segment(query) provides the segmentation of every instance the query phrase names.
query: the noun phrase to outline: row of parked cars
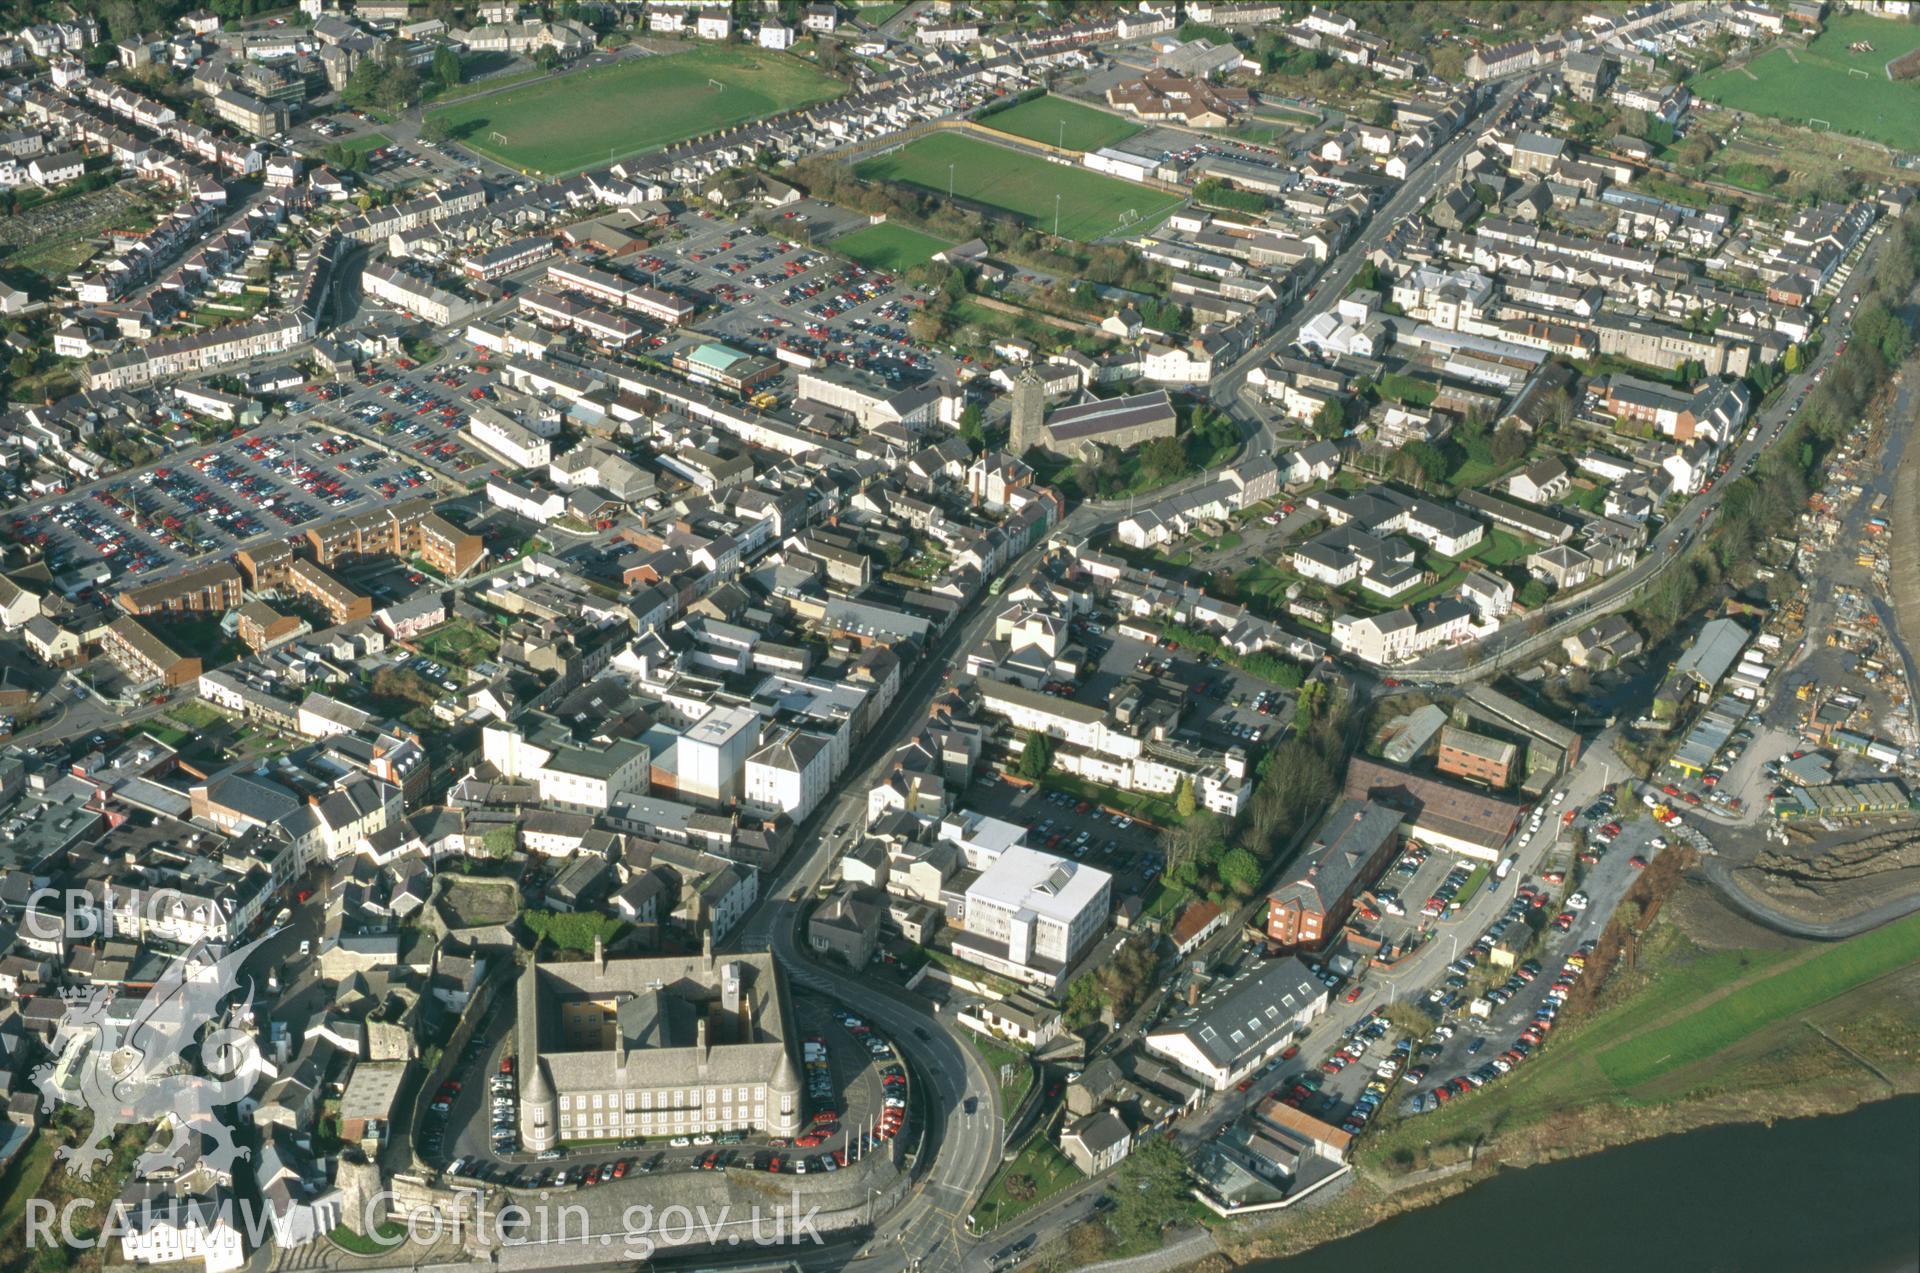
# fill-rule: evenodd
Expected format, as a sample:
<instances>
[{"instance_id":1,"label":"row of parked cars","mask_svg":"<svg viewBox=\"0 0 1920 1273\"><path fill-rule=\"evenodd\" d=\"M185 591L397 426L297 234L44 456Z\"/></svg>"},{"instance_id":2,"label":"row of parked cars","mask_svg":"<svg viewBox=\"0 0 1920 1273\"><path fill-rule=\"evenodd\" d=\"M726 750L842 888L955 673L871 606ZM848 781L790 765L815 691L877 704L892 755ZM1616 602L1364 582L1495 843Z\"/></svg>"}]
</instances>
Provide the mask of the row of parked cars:
<instances>
[{"instance_id":1,"label":"row of parked cars","mask_svg":"<svg viewBox=\"0 0 1920 1273\"><path fill-rule=\"evenodd\" d=\"M1429 1091L1416 1093L1409 1104L1410 1111L1417 1114L1426 1112L1497 1080L1524 1062L1540 1046L1553 1027L1559 1010L1584 971L1594 943L1589 941L1567 956L1539 1007L1534 1010L1531 1020L1504 1051L1470 1071L1437 1085ZM1479 1052L1478 1046L1470 1046L1469 1055Z\"/></svg>"},{"instance_id":2,"label":"row of parked cars","mask_svg":"<svg viewBox=\"0 0 1920 1273\"><path fill-rule=\"evenodd\" d=\"M839 1023L863 1045L881 1066L880 1074L883 1096L881 1112L874 1126L874 1140L890 1139L899 1132L904 1123L906 1111L907 1077L892 1046L860 1018L847 1010L836 1008L835 1016ZM816 1100L816 1108L822 1103Z\"/></svg>"},{"instance_id":3,"label":"row of parked cars","mask_svg":"<svg viewBox=\"0 0 1920 1273\"><path fill-rule=\"evenodd\" d=\"M490 1081L491 1099L491 1136L495 1154L511 1154L519 1149L517 1103L517 1088L514 1072L514 1058L509 1055L502 1058L497 1072Z\"/></svg>"}]
</instances>

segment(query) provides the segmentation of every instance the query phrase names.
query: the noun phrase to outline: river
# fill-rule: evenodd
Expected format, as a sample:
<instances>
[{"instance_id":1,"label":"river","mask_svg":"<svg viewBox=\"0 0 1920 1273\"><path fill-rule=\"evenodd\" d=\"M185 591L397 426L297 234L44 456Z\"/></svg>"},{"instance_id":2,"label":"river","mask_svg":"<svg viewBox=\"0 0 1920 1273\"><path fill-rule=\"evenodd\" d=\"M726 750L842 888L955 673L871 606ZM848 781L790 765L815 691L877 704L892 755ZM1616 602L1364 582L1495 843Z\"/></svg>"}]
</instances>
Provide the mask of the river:
<instances>
[{"instance_id":1,"label":"river","mask_svg":"<svg viewBox=\"0 0 1920 1273\"><path fill-rule=\"evenodd\" d=\"M1255 1273L1345 1273L1376 1269L1479 1270L1545 1268L1564 1273L1883 1273L1920 1268L1920 1097L1903 1097L1836 1116L1709 1128L1498 1175L1464 1193L1289 1259L1247 1265Z\"/></svg>"}]
</instances>

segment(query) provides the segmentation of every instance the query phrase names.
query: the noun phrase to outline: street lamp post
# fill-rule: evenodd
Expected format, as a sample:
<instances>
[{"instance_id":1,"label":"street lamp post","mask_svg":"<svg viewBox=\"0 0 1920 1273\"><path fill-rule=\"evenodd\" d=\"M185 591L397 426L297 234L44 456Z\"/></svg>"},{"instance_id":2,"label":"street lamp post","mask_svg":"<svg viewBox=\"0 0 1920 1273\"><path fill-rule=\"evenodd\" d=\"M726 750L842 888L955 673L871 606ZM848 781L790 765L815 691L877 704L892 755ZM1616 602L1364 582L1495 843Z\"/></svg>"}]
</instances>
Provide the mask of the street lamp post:
<instances>
[{"instance_id":1,"label":"street lamp post","mask_svg":"<svg viewBox=\"0 0 1920 1273\"><path fill-rule=\"evenodd\" d=\"M1061 195L1056 191L1056 206L1055 227L1054 234L1057 239L1059 236L1060 202Z\"/></svg>"},{"instance_id":2,"label":"street lamp post","mask_svg":"<svg viewBox=\"0 0 1920 1273\"><path fill-rule=\"evenodd\" d=\"M955 163L949 163L949 198L951 203L954 197L954 175Z\"/></svg>"}]
</instances>

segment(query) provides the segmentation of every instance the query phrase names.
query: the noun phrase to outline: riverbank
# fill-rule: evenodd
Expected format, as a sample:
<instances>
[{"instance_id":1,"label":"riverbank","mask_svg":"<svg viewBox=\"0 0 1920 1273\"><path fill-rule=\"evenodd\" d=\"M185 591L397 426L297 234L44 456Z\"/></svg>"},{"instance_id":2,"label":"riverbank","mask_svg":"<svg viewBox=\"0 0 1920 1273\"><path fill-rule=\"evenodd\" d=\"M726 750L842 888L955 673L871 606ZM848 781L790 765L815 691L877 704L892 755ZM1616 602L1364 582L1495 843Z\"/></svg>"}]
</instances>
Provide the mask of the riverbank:
<instances>
[{"instance_id":1,"label":"riverbank","mask_svg":"<svg viewBox=\"0 0 1920 1273\"><path fill-rule=\"evenodd\" d=\"M1595 1000L1558 1031L1546 1049L1506 1080L1432 1114L1391 1120L1359 1143L1351 1182L1337 1194L1282 1212L1215 1226L1220 1251L1237 1264L1286 1257L1358 1233L1393 1217L1457 1197L1509 1169L1535 1167L1706 1128L1841 1114L1898 1096L1920 1094L1920 962L1913 951L1920 924L1912 919L1842 943L1801 942L1768 932L1729 911L1697 883L1657 881L1617 918L1600 945L1613 971Z\"/></svg>"},{"instance_id":2,"label":"riverbank","mask_svg":"<svg viewBox=\"0 0 1920 1273\"><path fill-rule=\"evenodd\" d=\"M1357 1173L1348 1188L1318 1207L1307 1204L1262 1223L1258 1217L1215 1229L1221 1255L1211 1258L1209 1267L1218 1271L1222 1255L1236 1266L1293 1256L1360 1233L1387 1220L1453 1199L1507 1170L1534 1167L1718 1126L1772 1124L1783 1120L1845 1114L1882 1101L1920 1093L1920 1084L1895 1093L1884 1086L1860 1082L1794 1094L1782 1101L1779 1093L1755 1093L1752 1100L1728 1099L1682 1103L1621 1117L1593 1112L1575 1114L1547 1129L1494 1141L1466 1171L1398 1190L1393 1177Z\"/></svg>"},{"instance_id":3,"label":"riverbank","mask_svg":"<svg viewBox=\"0 0 1920 1273\"><path fill-rule=\"evenodd\" d=\"M1920 1249L1920 1162L1910 1150L1920 1132L1920 1099L1907 1097L1826 1116L1758 1124L1716 1125L1522 1171L1505 1172L1441 1206L1407 1214L1301 1255L1252 1264L1248 1273L1342 1273L1355 1267L1399 1267L1428 1262L1433 1254L1485 1248L1514 1225L1552 1217L1555 1265L1564 1273L1610 1273L1645 1262L1659 1268L1727 1268L1749 1273L1879 1273L1911 1269L1914 1250ZM1791 1198L1791 1205L1754 1207L1756 1199Z\"/></svg>"}]
</instances>

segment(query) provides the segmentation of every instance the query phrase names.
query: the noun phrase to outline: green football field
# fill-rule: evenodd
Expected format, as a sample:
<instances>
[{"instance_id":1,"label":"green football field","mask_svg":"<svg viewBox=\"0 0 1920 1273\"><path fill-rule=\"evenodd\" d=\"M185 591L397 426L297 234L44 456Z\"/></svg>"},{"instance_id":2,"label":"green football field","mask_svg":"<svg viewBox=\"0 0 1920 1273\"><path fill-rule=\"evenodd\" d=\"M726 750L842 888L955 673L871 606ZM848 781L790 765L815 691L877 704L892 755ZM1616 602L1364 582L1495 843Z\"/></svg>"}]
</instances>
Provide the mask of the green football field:
<instances>
[{"instance_id":1,"label":"green football field","mask_svg":"<svg viewBox=\"0 0 1920 1273\"><path fill-rule=\"evenodd\" d=\"M1807 48L1775 47L1742 67L1724 67L1694 81L1691 87L1701 97L1730 108L1831 129L1909 151L1920 151L1920 79L1889 81L1884 68L1889 61L1920 46L1920 26L1858 14L1833 18L1821 35ZM1851 52L1856 42L1871 45L1871 51Z\"/></svg>"},{"instance_id":2,"label":"green football field","mask_svg":"<svg viewBox=\"0 0 1920 1273\"><path fill-rule=\"evenodd\" d=\"M743 46L727 46L657 57L633 58L429 110L428 117L443 122L464 144L512 166L551 175L565 174L665 146L715 129L762 118L836 96L845 86L792 56Z\"/></svg>"},{"instance_id":3,"label":"green football field","mask_svg":"<svg viewBox=\"0 0 1920 1273\"><path fill-rule=\"evenodd\" d=\"M906 226L889 223L882 223L860 229L832 240L830 249L871 268L897 272L927 262L934 254L952 246L948 242Z\"/></svg>"},{"instance_id":4,"label":"green football field","mask_svg":"<svg viewBox=\"0 0 1920 1273\"><path fill-rule=\"evenodd\" d=\"M1182 197L956 133L934 133L858 165L857 174L864 179L896 182L947 195L951 178L953 195L1014 214L1041 231L1052 232L1057 227L1061 236L1087 242L1130 228L1145 229L1183 201Z\"/></svg>"},{"instance_id":5,"label":"green football field","mask_svg":"<svg viewBox=\"0 0 1920 1273\"><path fill-rule=\"evenodd\" d=\"M1115 145L1143 131L1139 125L1077 102L1053 96L1043 96L979 119L982 126L1028 139L1083 152Z\"/></svg>"}]
</instances>

